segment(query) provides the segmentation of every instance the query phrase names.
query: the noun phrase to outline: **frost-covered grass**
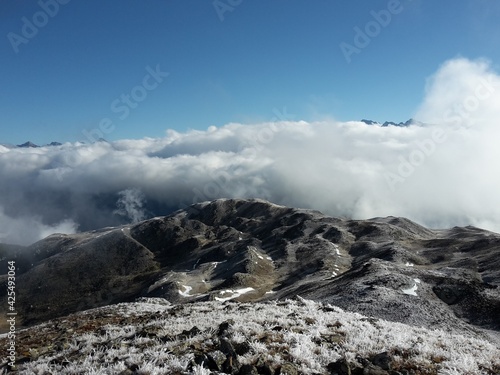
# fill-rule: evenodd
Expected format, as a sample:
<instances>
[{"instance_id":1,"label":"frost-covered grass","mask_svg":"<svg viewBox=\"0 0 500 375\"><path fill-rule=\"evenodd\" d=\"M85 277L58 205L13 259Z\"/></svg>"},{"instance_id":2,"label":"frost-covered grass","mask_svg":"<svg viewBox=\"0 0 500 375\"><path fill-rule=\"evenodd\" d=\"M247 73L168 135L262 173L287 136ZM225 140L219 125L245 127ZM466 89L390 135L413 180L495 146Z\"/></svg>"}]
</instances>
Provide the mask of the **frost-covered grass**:
<instances>
[{"instance_id":1,"label":"frost-covered grass","mask_svg":"<svg viewBox=\"0 0 500 375\"><path fill-rule=\"evenodd\" d=\"M294 300L262 303L244 303L211 301L184 305L170 305L155 299L134 303L125 303L92 310L63 318L20 332L18 346L28 361L17 366L20 374L115 374L132 367L138 368L137 374L210 374L208 370L192 363L195 352L208 352L218 346L217 330L222 322L231 321L228 333L233 344L248 342L251 350L238 357L241 364L254 364L259 358L274 367L285 362L294 363L303 374L328 373L325 366L342 357L354 362L382 352L391 352L394 369L414 369L417 374L488 374L500 370L500 349L484 340L370 318L335 307L298 298Z\"/></svg>"}]
</instances>

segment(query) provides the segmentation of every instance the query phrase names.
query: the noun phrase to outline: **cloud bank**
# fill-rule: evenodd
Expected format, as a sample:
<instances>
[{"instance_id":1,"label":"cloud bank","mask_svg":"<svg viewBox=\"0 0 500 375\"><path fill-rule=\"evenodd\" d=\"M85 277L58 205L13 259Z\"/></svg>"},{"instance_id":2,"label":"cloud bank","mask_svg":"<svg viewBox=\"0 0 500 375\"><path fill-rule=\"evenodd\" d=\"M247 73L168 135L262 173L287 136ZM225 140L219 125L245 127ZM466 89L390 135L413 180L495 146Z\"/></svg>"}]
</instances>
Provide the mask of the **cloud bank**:
<instances>
[{"instance_id":1,"label":"cloud bank","mask_svg":"<svg viewBox=\"0 0 500 375\"><path fill-rule=\"evenodd\" d=\"M487 61L458 58L445 63L428 79L425 96L414 117L425 123L402 127L384 127L356 122L326 122L281 121L248 125L234 123L201 131L177 132L171 130L161 139L122 140L111 143L76 144L28 149L0 147L0 242L28 244L54 232L72 232L135 221L148 217L167 214L196 202L223 197L258 197L282 204L319 210L330 215L363 219L378 216L404 216L434 229L469 224L500 232L500 176L498 172L500 124L500 77Z\"/></svg>"}]
</instances>

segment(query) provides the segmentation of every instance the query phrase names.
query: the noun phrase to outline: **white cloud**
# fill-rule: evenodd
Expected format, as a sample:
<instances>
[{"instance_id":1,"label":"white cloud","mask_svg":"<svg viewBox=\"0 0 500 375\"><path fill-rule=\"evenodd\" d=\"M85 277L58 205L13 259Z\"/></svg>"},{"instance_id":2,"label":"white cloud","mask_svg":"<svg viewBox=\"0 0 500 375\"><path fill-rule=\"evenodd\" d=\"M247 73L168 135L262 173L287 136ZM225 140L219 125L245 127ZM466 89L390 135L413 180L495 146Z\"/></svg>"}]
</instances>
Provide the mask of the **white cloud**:
<instances>
[{"instance_id":1,"label":"white cloud","mask_svg":"<svg viewBox=\"0 0 500 375\"><path fill-rule=\"evenodd\" d=\"M117 202L117 208L114 213L125 217L129 219L132 223L136 223L141 221L146 218L146 213L144 210L144 203L145 197L143 193L138 189L126 189L118 193L120 197Z\"/></svg>"},{"instance_id":2,"label":"white cloud","mask_svg":"<svg viewBox=\"0 0 500 375\"><path fill-rule=\"evenodd\" d=\"M460 58L446 62L428 82L425 97L415 116L429 125L404 128L369 126L359 122L338 123L332 120L312 123L283 121L250 125L234 124L183 133L171 131L162 139L125 140L112 143L73 144L35 149L0 149L0 205L3 209L2 223L17 223L2 242L25 242L47 233L35 230L30 238L19 234L36 220L36 227L50 228L71 219L82 230L121 223L123 218L115 214L117 202L122 191L140 191L144 198L137 212L161 215L195 202L223 197L259 197L283 204L318 209L330 215L358 218L393 215L404 216L431 227L443 227L472 224L500 231L500 176L497 172L500 107L500 78L487 61L472 61Z\"/></svg>"},{"instance_id":3,"label":"white cloud","mask_svg":"<svg viewBox=\"0 0 500 375\"><path fill-rule=\"evenodd\" d=\"M16 244L30 244L55 233L64 233L66 234L75 233L78 225L71 220L67 219L53 225L49 225L43 224L43 219L35 216L30 217L26 216L18 217L13 217L6 215L3 211L2 207L0 207L0 242Z\"/></svg>"},{"instance_id":4,"label":"white cloud","mask_svg":"<svg viewBox=\"0 0 500 375\"><path fill-rule=\"evenodd\" d=\"M500 98L500 76L491 69L491 63L486 60L471 61L464 58L457 58L444 63L434 75L427 80L426 95L416 114L419 120L456 127L475 127L495 125L495 118L498 118L499 110L498 105Z\"/></svg>"}]
</instances>

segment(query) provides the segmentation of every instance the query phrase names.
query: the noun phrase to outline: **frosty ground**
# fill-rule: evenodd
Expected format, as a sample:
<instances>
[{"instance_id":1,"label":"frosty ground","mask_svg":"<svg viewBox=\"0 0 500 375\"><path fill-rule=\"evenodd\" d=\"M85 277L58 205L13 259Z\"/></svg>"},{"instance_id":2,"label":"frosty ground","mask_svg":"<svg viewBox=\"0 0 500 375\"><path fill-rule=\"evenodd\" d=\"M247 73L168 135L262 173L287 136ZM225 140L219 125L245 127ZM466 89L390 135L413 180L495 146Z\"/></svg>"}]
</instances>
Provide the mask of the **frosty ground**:
<instances>
[{"instance_id":1,"label":"frosty ground","mask_svg":"<svg viewBox=\"0 0 500 375\"><path fill-rule=\"evenodd\" d=\"M328 374L335 373L336 364L347 363L349 371L367 374L498 374L500 370L500 349L490 342L472 337L405 325L367 317L326 304L315 302L298 297L292 300L251 303L211 301L180 305L174 305L161 298L142 299L138 302L117 304L78 313L44 323L19 332L17 370L19 374L149 374L185 374L250 373ZM382 354L385 358L386 371L373 364L373 359ZM3 374L11 371L3 363ZM5 346L5 334L0 340L0 345Z\"/></svg>"}]
</instances>

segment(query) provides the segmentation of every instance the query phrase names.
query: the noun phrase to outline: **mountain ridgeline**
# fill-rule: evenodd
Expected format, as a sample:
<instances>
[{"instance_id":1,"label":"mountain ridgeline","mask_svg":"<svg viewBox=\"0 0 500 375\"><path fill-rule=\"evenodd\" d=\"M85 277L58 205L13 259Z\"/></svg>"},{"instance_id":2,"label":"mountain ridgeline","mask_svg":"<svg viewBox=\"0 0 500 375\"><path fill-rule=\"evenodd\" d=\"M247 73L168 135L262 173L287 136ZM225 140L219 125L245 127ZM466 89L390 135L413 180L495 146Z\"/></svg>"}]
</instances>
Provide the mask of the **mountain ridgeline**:
<instances>
[{"instance_id":1,"label":"mountain ridgeline","mask_svg":"<svg viewBox=\"0 0 500 375\"><path fill-rule=\"evenodd\" d=\"M21 325L28 326L79 311L121 302L133 301L140 297L160 297L177 304L201 301L231 301L248 302L285 299L297 296L338 306L344 309L366 315L407 324L474 334L500 330L500 235L473 227L431 230L403 218L390 217L365 220L348 220L329 217L319 212L276 205L262 200L221 199L194 205L165 217L158 217L135 224L70 235L54 234L28 247L0 245L1 269L6 272L8 261L15 260L17 268L17 297L16 306ZM0 309L7 307L6 274L1 275L2 283Z\"/></svg>"}]
</instances>

